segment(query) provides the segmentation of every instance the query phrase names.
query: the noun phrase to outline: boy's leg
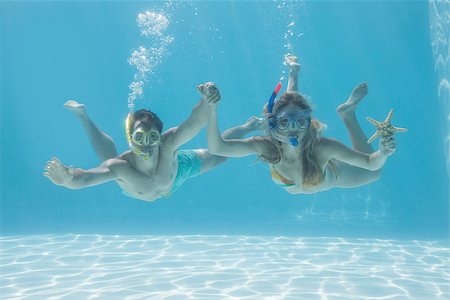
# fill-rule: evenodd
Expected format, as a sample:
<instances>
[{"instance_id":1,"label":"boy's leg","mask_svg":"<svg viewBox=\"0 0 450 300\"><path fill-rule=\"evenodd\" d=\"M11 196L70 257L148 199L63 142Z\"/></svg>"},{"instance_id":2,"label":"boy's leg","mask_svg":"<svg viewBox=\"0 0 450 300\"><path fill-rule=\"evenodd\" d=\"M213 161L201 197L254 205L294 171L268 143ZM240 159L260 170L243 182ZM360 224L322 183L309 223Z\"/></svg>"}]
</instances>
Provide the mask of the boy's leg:
<instances>
[{"instance_id":1,"label":"boy's leg","mask_svg":"<svg viewBox=\"0 0 450 300\"><path fill-rule=\"evenodd\" d=\"M68 100L64 105L67 109L73 112L80 120L88 136L90 142L98 158L102 161L112 158L117 156L117 151L113 139L108 135L99 129L93 122L87 114L85 105L77 102L73 100Z\"/></svg>"}]
</instances>

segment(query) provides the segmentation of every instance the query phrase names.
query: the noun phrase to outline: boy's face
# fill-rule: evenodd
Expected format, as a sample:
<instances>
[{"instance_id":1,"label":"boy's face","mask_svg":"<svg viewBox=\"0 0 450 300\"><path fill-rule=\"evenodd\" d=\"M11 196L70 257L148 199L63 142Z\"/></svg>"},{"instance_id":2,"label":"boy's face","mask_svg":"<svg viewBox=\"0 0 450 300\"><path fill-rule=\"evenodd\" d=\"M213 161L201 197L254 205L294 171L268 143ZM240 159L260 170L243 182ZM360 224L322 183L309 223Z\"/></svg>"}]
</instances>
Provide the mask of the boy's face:
<instances>
[{"instance_id":1,"label":"boy's face","mask_svg":"<svg viewBox=\"0 0 450 300\"><path fill-rule=\"evenodd\" d=\"M160 145L161 140L161 136L157 128L153 124L140 121L136 121L133 126L133 129L131 133L130 141L129 145L132 151L137 155L146 160L149 159L154 152L156 148Z\"/></svg>"}]
</instances>

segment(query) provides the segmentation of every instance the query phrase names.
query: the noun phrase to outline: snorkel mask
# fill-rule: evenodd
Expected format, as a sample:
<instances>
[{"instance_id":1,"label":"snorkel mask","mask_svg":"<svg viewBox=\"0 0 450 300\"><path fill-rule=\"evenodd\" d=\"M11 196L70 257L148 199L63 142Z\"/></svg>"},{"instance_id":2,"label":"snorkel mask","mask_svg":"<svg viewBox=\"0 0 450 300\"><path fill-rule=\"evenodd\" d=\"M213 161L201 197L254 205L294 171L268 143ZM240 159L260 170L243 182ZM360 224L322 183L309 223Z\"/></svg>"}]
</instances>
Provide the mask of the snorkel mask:
<instances>
[{"instance_id":1,"label":"snorkel mask","mask_svg":"<svg viewBox=\"0 0 450 300\"><path fill-rule=\"evenodd\" d=\"M159 132L155 129L151 129L147 131L140 129L135 130L134 132L130 134L131 130L131 126L132 120L131 113L129 113L126 120L125 124L125 128L127 140L129 146L132 152L138 156L146 160L150 159L155 149L160 145L161 141L161 136Z\"/></svg>"},{"instance_id":2,"label":"snorkel mask","mask_svg":"<svg viewBox=\"0 0 450 300\"><path fill-rule=\"evenodd\" d=\"M281 88L281 83L278 83L273 92L269 100L268 105L268 113L270 132L271 136L281 142L288 143L294 147L298 146L298 134L308 129L310 125L311 121L311 110L307 109L298 111L282 113L274 115L273 112L273 107L275 102L275 98Z\"/></svg>"}]
</instances>

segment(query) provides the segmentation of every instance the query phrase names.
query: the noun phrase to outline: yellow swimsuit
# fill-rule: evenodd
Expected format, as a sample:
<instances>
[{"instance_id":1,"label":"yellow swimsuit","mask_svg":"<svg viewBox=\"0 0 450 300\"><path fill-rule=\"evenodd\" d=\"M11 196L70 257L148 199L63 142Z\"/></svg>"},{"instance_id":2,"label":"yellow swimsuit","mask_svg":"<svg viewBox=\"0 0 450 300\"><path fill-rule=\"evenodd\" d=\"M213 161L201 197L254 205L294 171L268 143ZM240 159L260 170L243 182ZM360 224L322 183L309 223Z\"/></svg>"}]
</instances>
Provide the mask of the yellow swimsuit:
<instances>
[{"instance_id":1,"label":"yellow swimsuit","mask_svg":"<svg viewBox=\"0 0 450 300\"><path fill-rule=\"evenodd\" d=\"M270 165L270 174L274 183L284 188L289 187L295 186L296 183L286 178L279 173L274 167L274 165L281 161L281 156L278 150L278 156L274 158L263 154L260 154L259 158ZM327 166L324 171L324 181L330 179L329 167L331 167L334 172L336 180L338 178L338 174L336 166L334 159L330 159Z\"/></svg>"},{"instance_id":2,"label":"yellow swimsuit","mask_svg":"<svg viewBox=\"0 0 450 300\"><path fill-rule=\"evenodd\" d=\"M296 183L284 177L271 165L270 170L270 174L274 183L282 187L290 187L296 185ZM334 162L332 158L328 163L328 165L324 173L324 180L326 180L329 176L328 168L330 165L334 172L336 179L338 179L338 174L335 162Z\"/></svg>"},{"instance_id":3,"label":"yellow swimsuit","mask_svg":"<svg viewBox=\"0 0 450 300\"><path fill-rule=\"evenodd\" d=\"M287 179L280 174L279 173L272 165L270 168L270 172L272 179L274 182L276 184L282 187L288 187L296 185L294 184L296 183L292 181L288 179Z\"/></svg>"}]
</instances>

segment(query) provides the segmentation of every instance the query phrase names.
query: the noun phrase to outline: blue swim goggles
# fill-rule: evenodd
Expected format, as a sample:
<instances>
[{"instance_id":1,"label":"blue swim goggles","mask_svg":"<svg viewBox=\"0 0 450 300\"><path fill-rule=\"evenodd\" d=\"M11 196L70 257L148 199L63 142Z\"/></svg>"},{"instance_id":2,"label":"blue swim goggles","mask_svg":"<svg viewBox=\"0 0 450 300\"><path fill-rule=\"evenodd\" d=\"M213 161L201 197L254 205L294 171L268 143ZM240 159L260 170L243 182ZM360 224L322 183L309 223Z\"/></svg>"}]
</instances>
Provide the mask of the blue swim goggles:
<instances>
[{"instance_id":1,"label":"blue swim goggles","mask_svg":"<svg viewBox=\"0 0 450 300\"><path fill-rule=\"evenodd\" d=\"M309 128L311 121L311 110L301 110L287 113L273 114L273 107L275 103L275 99L277 95L281 88L281 83L278 83L271 95L268 102L268 106L267 115L269 123L269 132L272 137L281 142L288 143L292 145L293 147L297 147L299 143L298 138L298 133L305 130Z\"/></svg>"},{"instance_id":2,"label":"blue swim goggles","mask_svg":"<svg viewBox=\"0 0 450 300\"><path fill-rule=\"evenodd\" d=\"M298 111L282 113L271 116L272 122L278 130L283 131L303 131L309 128L311 121L310 113L311 115L311 110L302 110Z\"/></svg>"}]
</instances>

